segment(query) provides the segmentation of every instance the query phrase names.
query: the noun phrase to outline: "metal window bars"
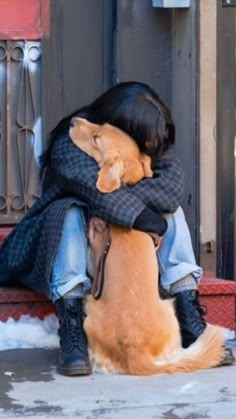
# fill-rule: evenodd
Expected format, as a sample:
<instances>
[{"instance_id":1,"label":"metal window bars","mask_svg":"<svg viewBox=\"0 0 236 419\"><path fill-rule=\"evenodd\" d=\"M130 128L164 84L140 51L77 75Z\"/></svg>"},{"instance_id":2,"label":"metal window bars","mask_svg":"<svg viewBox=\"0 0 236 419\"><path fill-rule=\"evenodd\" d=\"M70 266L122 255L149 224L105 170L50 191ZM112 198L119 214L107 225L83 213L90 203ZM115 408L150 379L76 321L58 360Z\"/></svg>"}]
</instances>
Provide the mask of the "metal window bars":
<instances>
[{"instance_id":1,"label":"metal window bars","mask_svg":"<svg viewBox=\"0 0 236 419\"><path fill-rule=\"evenodd\" d=\"M41 108L41 43L38 41L0 41L0 224L8 224L17 223L40 195L40 188L38 178L39 167L38 160L42 150L42 131Z\"/></svg>"}]
</instances>

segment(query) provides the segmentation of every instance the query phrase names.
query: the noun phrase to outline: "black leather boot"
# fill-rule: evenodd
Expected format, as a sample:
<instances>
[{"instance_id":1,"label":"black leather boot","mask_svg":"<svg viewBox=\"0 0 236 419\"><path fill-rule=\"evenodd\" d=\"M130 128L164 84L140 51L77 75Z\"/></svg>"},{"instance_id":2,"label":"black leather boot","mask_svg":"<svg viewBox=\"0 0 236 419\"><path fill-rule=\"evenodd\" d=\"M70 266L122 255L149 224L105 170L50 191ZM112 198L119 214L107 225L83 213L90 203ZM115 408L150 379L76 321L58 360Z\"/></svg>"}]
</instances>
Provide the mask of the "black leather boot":
<instances>
[{"instance_id":1,"label":"black leather boot","mask_svg":"<svg viewBox=\"0 0 236 419\"><path fill-rule=\"evenodd\" d=\"M182 346L185 348L191 345L203 332L206 326L206 322L204 318L205 312L199 301L199 294L197 290L186 290L174 294L175 300L176 314L181 328Z\"/></svg>"},{"instance_id":2,"label":"black leather boot","mask_svg":"<svg viewBox=\"0 0 236 419\"><path fill-rule=\"evenodd\" d=\"M76 298L72 298L64 299L62 298L56 301L57 312L59 320L59 328L58 332L60 339L60 349L57 368L58 372L63 375L73 376L74 375L89 375L92 371L88 355L87 344L87 339L83 327L83 308L82 299Z\"/></svg>"},{"instance_id":3,"label":"black leather boot","mask_svg":"<svg viewBox=\"0 0 236 419\"><path fill-rule=\"evenodd\" d=\"M199 298L199 294L197 290L187 290L185 291L179 292L173 295L175 298L176 314L180 325L182 341L182 345L185 349L192 344L204 331L207 325L204 316L206 314L206 310L200 303ZM220 362L219 366L228 365L232 364L235 360L233 353L231 349L225 346L225 355L221 362Z\"/></svg>"}]
</instances>

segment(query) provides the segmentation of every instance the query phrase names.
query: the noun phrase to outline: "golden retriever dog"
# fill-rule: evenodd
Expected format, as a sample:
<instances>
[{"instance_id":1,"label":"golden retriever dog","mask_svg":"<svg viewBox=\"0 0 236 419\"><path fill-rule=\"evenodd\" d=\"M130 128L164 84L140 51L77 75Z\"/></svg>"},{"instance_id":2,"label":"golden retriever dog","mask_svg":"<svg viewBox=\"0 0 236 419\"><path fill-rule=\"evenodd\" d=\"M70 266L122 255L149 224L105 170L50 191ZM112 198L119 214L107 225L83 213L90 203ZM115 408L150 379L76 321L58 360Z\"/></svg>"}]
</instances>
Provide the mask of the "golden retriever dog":
<instances>
[{"instance_id":1,"label":"golden retriever dog","mask_svg":"<svg viewBox=\"0 0 236 419\"><path fill-rule=\"evenodd\" d=\"M81 118L73 118L73 127L70 128L70 136L73 142L83 151L96 160L100 168L96 185L99 190L104 193L112 192L120 187L122 182L128 185L133 185L145 177L152 177L153 173L151 169L151 161L150 157L140 152L138 147L134 140L124 132L109 124L98 125Z\"/></svg>"},{"instance_id":2,"label":"golden retriever dog","mask_svg":"<svg viewBox=\"0 0 236 419\"><path fill-rule=\"evenodd\" d=\"M224 355L223 342L223 329L218 326L208 325L202 335L187 349L182 349L181 342L180 328L175 313L173 300L161 300L158 290L158 266L155 248L151 237L147 234L139 231L125 229L114 225L101 229L96 225L102 221L95 218L91 220L88 233L89 237L91 257L95 271L107 240L107 228L110 228L111 246L107 256L104 268L104 283L101 298L96 300L90 295L87 300L86 307L87 316L84 325L92 355L95 365L108 372L135 375L146 375L166 373L188 372L213 367L219 364Z\"/></svg>"},{"instance_id":3,"label":"golden retriever dog","mask_svg":"<svg viewBox=\"0 0 236 419\"><path fill-rule=\"evenodd\" d=\"M155 246L150 235L136 230L130 230L114 225L107 226L103 221L92 217L89 226L88 234L90 246L90 258L93 268L94 278L101 267L101 260L107 250L107 242L111 243L102 271L104 282L100 298L96 299L91 295L87 298L86 307L86 317L84 326L95 365L108 372L115 373L137 375L146 375L166 373L188 372L217 366L224 357L223 336L223 329L218 326L208 325L202 335L189 347L185 349L181 346L180 328L175 313L173 300L161 300L158 289L158 265ZM121 144L117 139L120 134L119 130L106 124L99 128L93 124L76 119L75 124L70 133L76 145L82 146L84 151L97 160L101 168L113 152L118 159L130 158L130 145L127 145L128 153L121 151ZM84 135L79 136L78 128L81 124L85 128ZM133 179L131 170L129 174L129 185L136 177L136 170ZM117 155L115 144L119 144L119 149ZM106 179L102 179L107 188ZM100 141L101 137L109 140ZM126 167L124 160L121 167ZM110 171L104 173L109 176ZM113 139L113 134L115 139L112 147Z\"/></svg>"}]
</instances>

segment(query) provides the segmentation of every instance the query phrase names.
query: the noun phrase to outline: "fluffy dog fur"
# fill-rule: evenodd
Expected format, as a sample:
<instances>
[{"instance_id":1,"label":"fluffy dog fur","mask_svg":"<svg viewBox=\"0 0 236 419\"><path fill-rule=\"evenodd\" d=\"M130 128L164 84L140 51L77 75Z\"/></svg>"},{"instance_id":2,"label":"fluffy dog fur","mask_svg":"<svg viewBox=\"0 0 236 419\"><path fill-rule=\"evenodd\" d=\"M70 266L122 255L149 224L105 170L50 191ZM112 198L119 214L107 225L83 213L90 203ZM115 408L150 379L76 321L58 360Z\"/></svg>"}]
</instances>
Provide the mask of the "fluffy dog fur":
<instances>
[{"instance_id":1,"label":"fluffy dog fur","mask_svg":"<svg viewBox=\"0 0 236 419\"><path fill-rule=\"evenodd\" d=\"M180 328L176 317L172 300L161 300L159 295L157 282L158 274L158 267L155 249L151 237L143 232L125 229L115 226L111 226L112 244L106 260L105 269L105 281L102 296L98 301L89 295L86 305L87 316L84 325L93 357L97 366L109 372L136 375L146 375L166 373L188 372L217 366L224 356L222 328L210 324L196 342L186 349L181 348ZM96 227L96 220L92 219L89 230L90 250L94 266L96 267L106 240L106 230L100 231Z\"/></svg>"},{"instance_id":2,"label":"fluffy dog fur","mask_svg":"<svg viewBox=\"0 0 236 419\"><path fill-rule=\"evenodd\" d=\"M70 128L70 136L75 145L92 157L96 160L100 168L96 185L99 190L104 193L112 192L120 187L122 182L128 185L133 185L145 177L152 177L151 162L150 157L140 152L137 145L132 138L122 131L115 127L109 124L97 125L90 122L85 119L79 118L73 118L73 127Z\"/></svg>"},{"instance_id":3,"label":"fluffy dog fur","mask_svg":"<svg viewBox=\"0 0 236 419\"><path fill-rule=\"evenodd\" d=\"M180 328L176 317L172 300L161 300L158 290L158 266L155 247L152 239L148 234L138 231L126 229L111 225L110 232L112 243L105 264L105 282L101 298L97 300L89 296L86 305L87 316L84 325L88 340L96 365L105 370L114 373L137 375L146 375L166 373L188 372L217 366L224 356L223 339L223 329L217 326L208 325L203 333L196 342L186 349L181 348L181 341ZM101 168L102 178L98 182L105 186L102 191L109 192L111 185L114 191L113 172L109 166L114 157L117 166L127 167L123 160L120 164L121 159L130 161L130 152L133 157L133 145L129 142L119 141L120 131L106 124L100 127L77 118L74 127L69 131L74 142L97 161ZM96 270L107 239L107 228L101 220L93 218L90 223L88 235L90 244L90 255L94 270ZM129 165L129 184L135 183L137 178L135 166L139 157L134 164ZM107 182L106 176L112 176L112 182ZM117 188L120 183L115 175ZM118 144L118 154L116 148Z\"/></svg>"}]
</instances>

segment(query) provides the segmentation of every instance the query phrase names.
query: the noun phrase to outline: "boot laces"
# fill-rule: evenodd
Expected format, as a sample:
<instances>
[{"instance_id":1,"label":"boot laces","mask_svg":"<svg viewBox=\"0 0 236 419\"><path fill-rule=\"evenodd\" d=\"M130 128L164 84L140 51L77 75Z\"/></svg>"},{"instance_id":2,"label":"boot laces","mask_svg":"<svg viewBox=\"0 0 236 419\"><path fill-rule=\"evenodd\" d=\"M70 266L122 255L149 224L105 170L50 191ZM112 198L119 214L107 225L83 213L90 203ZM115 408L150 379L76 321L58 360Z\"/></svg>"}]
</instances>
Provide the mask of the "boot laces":
<instances>
[{"instance_id":1,"label":"boot laces","mask_svg":"<svg viewBox=\"0 0 236 419\"><path fill-rule=\"evenodd\" d=\"M83 329L83 313L81 309L73 307L69 307L67 308L66 309L67 313L66 318L66 328L68 336L68 339L66 339L67 346L67 350L70 352L76 348L83 352L87 352L87 344L86 337L85 333Z\"/></svg>"},{"instance_id":2,"label":"boot laces","mask_svg":"<svg viewBox=\"0 0 236 419\"><path fill-rule=\"evenodd\" d=\"M207 315L207 308L206 306L201 304L200 302L199 293L194 293L196 292L192 293L192 298L189 302L190 307L190 313L192 324L196 331L202 332L201 331L205 328L207 324L205 318L206 313Z\"/></svg>"}]
</instances>

